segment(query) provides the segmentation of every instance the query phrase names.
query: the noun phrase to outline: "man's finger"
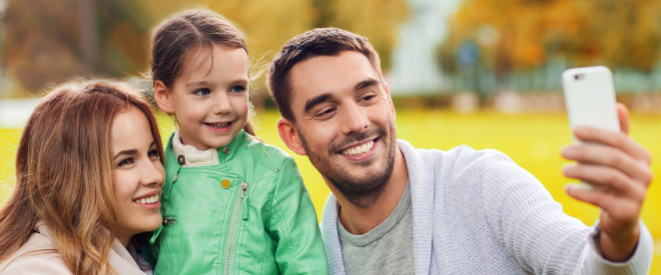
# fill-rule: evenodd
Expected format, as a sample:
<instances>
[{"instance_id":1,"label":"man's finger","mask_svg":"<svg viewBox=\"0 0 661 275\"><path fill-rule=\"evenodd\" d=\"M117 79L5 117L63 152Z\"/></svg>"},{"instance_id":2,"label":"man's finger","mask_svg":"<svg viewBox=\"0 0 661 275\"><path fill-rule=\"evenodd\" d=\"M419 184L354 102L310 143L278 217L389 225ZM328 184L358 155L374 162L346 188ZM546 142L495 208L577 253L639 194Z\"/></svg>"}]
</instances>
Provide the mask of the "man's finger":
<instances>
[{"instance_id":1,"label":"man's finger","mask_svg":"<svg viewBox=\"0 0 661 275\"><path fill-rule=\"evenodd\" d=\"M578 164L566 165L563 169L563 174L567 177L580 180L589 184L591 188L601 192L611 193L617 196L628 197L628 198L642 202L646 193L646 187L639 184L637 184L620 171L606 166L586 164Z\"/></svg>"},{"instance_id":2,"label":"man's finger","mask_svg":"<svg viewBox=\"0 0 661 275\"><path fill-rule=\"evenodd\" d=\"M629 177L635 180L649 184L652 178L652 174L648 167L649 163L635 159L631 156L615 148L597 144L582 144L580 145L574 145L563 148L562 152L562 156L568 159L577 161L586 164L590 164L603 165L620 171L624 173Z\"/></svg>"},{"instance_id":3,"label":"man's finger","mask_svg":"<svg viewBox=\"0 0 661 275\"><path fill-rule=\"evenodd\" d=\"M629 119L629 114L628 109L625 105L621 103L617 103L616 107L620 126L621 131L626 134L628 135L629 133L630 128Z\"/></svg>"},{"instance_id":4,"label":"man's finger","mask_svg":"<svg viewBox=\"0 0 661 275\"><path fill-rule=\"evenodd\" d=\"M624 134L592 127L582 126L576 128L574 132L577 138L584 142L599 143L613 147L623 151L638 160L644 161L648 166L651 162L651 156L649 152L630 138Z\"/></svg>"},{"instance_id":5,"label":"man's finger","mask_svg":"<svg viewBox=\"0 0 661 275\"><path fill-rule=\"evenodd\" d=\"M565 189L568 195L576 199L596 206L607 212L609 216L617 220L630 220L637 219L640 211L640 204L639 204L632 200L623 199L617 196L612 193L593 188L585 184L570 184L565 187Z\"/></svg>"}]
</instances>

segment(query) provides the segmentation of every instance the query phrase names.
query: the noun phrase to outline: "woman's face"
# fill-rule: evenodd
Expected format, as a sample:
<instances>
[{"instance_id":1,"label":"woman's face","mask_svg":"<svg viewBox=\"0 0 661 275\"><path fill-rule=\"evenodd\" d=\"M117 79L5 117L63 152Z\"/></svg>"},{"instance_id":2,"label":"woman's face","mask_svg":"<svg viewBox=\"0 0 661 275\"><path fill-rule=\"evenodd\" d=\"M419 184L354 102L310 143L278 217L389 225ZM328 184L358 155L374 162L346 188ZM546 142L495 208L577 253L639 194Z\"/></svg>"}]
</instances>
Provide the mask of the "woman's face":
<instances>
[{"instance_id":1,"label":"woman's face","mask_svg":"<svg viewBox=\"0 0 661 275\"><path fill-rule=\"evenodd\" d=\"M145 115L138 109L132 106L126 111L120 112L114 118L112 128L112 143L114 174L113 189L116 208L118 216L117 238L126 246L133 235L140 233L157 229L163 221L160 210L160 196L165 173L159 158L159 152L148 121Z\"/></svg>"}]
</instances>

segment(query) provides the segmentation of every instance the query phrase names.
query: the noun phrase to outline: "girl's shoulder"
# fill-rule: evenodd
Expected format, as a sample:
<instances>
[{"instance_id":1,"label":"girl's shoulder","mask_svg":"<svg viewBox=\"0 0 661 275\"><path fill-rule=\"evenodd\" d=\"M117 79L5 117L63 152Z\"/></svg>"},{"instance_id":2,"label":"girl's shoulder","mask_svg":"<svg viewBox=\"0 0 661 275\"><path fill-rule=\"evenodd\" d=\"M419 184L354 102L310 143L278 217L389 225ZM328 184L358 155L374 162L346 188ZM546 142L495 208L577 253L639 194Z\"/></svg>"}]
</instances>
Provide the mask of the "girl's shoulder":
<instances>
[{"instance_id":1,"label":"girl's shoulder","mask_svg":"<svg viewBox=\"0 0 661 275\"><path fill-rule=\"evenodd\" d=\"M253 137L250 137L250 140L246 142L245 147L252 157L269 163L280 164L289 161L293 161L293 157L283 150L275 146L267 144Z\"/></svg>"}]
</instances>

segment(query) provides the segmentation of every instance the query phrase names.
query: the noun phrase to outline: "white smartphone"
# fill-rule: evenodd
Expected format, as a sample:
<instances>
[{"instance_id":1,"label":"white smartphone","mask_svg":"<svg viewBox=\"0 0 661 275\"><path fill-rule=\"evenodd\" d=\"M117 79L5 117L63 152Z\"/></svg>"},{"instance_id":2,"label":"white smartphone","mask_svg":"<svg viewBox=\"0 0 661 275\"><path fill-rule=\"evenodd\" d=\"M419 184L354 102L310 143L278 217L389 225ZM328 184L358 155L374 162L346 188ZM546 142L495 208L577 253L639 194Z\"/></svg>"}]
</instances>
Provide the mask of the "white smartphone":
<instances>
[{"instance_id":1,"label":"white smartphone","mask_svg":"<svg viewBox=\"0 0 661 275\"><path fill-rule=\"evenodd\" d=\"M616 108L616 100L614 87L611 72L607 67L599 66L594 67L574 68L563 71L562 79L565 101L574 143L577 144L581 142L573 136L573 131L578 126L590 126L603 129L615 131L620 131L620 126Z\"/></svg>"}]
</instances>

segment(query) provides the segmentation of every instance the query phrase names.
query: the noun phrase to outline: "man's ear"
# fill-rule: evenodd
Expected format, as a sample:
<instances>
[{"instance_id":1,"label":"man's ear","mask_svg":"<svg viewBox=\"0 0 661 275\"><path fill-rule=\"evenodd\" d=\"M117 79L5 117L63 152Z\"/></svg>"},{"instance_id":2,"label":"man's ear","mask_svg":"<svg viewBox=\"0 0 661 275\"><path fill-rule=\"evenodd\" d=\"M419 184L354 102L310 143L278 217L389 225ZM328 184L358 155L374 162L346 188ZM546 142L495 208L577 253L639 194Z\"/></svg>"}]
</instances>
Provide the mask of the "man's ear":
<instances>
[{"instance_id":1,"label":"man's ear","mask_svg":"<svg viewBox=\"0 0 661 275\"><path fill-rule=\"evenodd\" d=\"M292 122L284 118L280 118L277 123L278 132L281 138L288 148L297 154L302 155L306 155L304 148L298 136L297 131Z\"/></svg>"},{"instance_id":2,"label":"man's ear","mask_svg":"<svg viewBox=\"0 0 661 275\"><path fill-rule=\"evenodd\" d=\"M154 97L159 108L166 113L170 114L174 113L174 109L171 102L170 98L171 96L170 92L162 81L158 80L154 82Z\"/></svg>"}]
</instances>

